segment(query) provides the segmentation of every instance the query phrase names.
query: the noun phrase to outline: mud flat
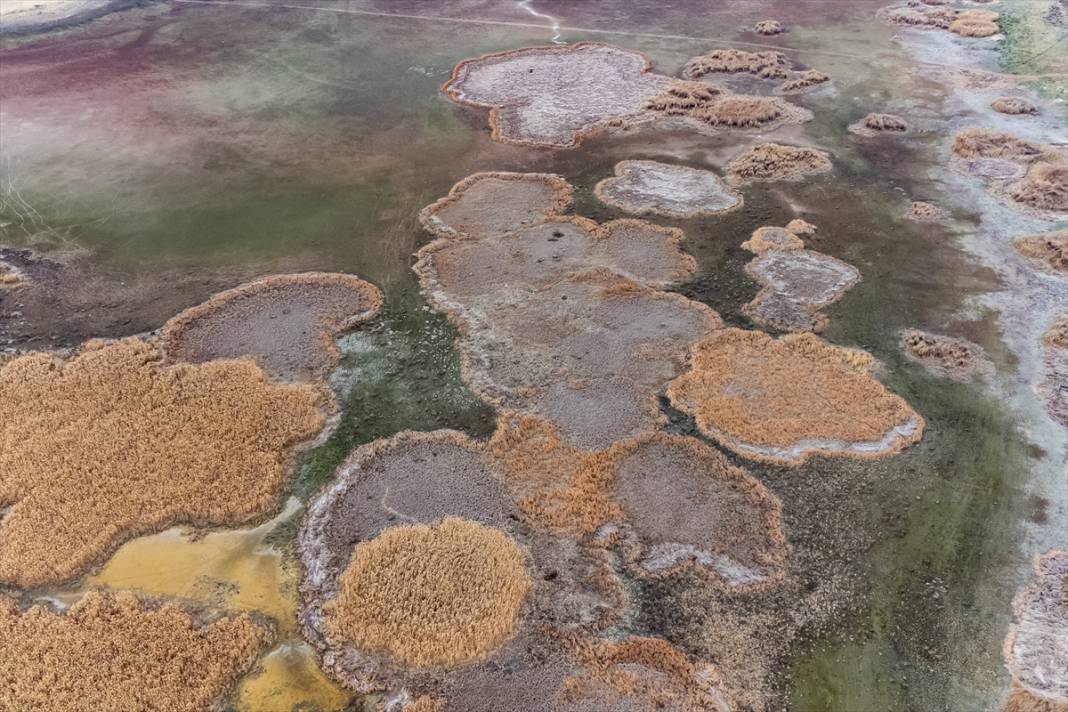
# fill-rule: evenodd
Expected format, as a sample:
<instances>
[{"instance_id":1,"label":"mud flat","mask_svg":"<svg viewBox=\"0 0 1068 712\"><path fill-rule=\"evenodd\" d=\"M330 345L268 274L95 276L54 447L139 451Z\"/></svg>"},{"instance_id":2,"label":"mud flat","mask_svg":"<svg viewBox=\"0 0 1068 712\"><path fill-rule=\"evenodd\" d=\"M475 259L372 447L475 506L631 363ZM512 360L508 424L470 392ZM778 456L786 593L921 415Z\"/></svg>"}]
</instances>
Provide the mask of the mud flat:
<instances>
[{"instance_id":1,"label":"mud flat","mask_svg":"<svg viewBox=\"0 0 1068 712\"><path fill-rule=\"evenodd\" d=\"M1035 581L1021 588L1013 601L1014 622L1005 641L1004 654L1006 664L1012 676L1012 687L1005 708L1005 712L1057 712L1068 708L1068 551L1052 551L1034 558Z\"/></svg>"},{"instance_id":2,"label":"mud flat","mask_svg":"<svg viewBox=\"0 0 1068 712\"><path fill-rule=\"evenodd\" d=\"M97 17L132 3L128 0L5 0L0 10L0 36L47 31Z\"/></svg>"},{"instance_id":3,"label":"mud flat","mask_svg":"<svg viewBox=\"0 0 1068 712\"><path fill-rule=\"evenodd\" d=\"M1068 426L1068 314L1060 314L1051 324L1043 339L1045 378L1037 387L1038 394L1046 401L1048 409L1052 417L1062 424Z\"/></svg>"},{"instance_id":4,"label":"mud flat","mask_svg":"<svg viewBox=\"0 0 1068 712\"><path fill-rule=\"evenodd\" d=\"M41 352L12 359L0 366L0 469L6 474L0 485L0 504L10 506L0 524L0 583L25 587L68 580L133 536L160 531L175 524L222 525L245 523L268 514L280 504L294 445L314 437L325 424L322 393L312 386L273 385L251 360L213 362L201 365L163 365L158 347L149 342L130 339L117 342L91 342L67 362Z\"/></svg>"},{"instance_id":5,"label":"mud flat","mask_svg":"<svg viewBox=\"0 0 1068 712\"><path fill-rule=\"evenodd\" d=\"M726 169L729 180L737 184L756 182L796 181L811 175L829 172L833 167L828 154L818 149L771 143L763 143L745 151L734 158L727 165Z\"/></svg>"},{"instance_id":6,"label":"mud flat","mask_svg":"<svg viewBox=\"0 0 1068 712\"><path fill-rule=\"evenodd\" d=\"M602 180L595 187L595 193L602 202L632 214L653 214L675 218L690 218L717 214L742 206L742 196L726 185L714 172L653 161L628 160L615 164L615 177Z\"/></svg>"},{"instance_id":7,"label":"mud flat","mask_svg":"<svg viewBox=\"0 0 1068 712\"><path fill-rule=\"evenodd\" d=\"M954 138L951 151L959 160L964 172L984 180L992 193L1018 207L1043 217L1057 218L1068 214L1068 155L1063 148L1049 146L1017 137L1011 134L978 128L961 130Z\"/></svg>"},{"instance_id":8,"label":"mud flat","mask_svg":"<svg viewBox=\"0 0 1068 712\"><path fill-rule=\"evenodd\" d=\"M565 441L596 449L664 423L656 393L682 368L689 345L722 323L708 307L660 289L689 277L695 262L680 249L681 232L631 218L602 224L556 213L562 206L553 193L545 193L539 206L528 203L529 188L521 188L523 182L543 183L558 180L537 173L506 178L492 173L477 175L458 184L449 196L423 210L421 223L439 238L419 251L414 269L433 309L446 313L459 330L463 377L480 397L499 408L537 415L555 423ZM482 181L517 181L514 202L498 202L492 226L472 217L487 213L477 187ZM499 216L540 214L544 216L539 223L504 225ZM462 231L444 221L451 215L466 215Z\"/></svg>"},{"instance_id":9,"label":"mud flat","mask_svg":"<svg viewBox=\"0 0 1068 712\"><path fill-rule=\"evenodd\" d=\"M161 340L168 362L201 363L212 360L250 356L272 377L296 381L311 381L323 377L339 360L340 354L333 340L338 333L351 329L375 317L382 305L382 294L374 285L351 275L328 273L304 273L266 277L217 294L204 303L187 310L168 321L161 332Z\"/></svg>"},{"instance_id":10,"label":"mud flat","mask_svg":"<svg viewBox=\"0 0 1068 712\"><path fill-rule=\"evenodd\" d=\"M742 308L742 312L759 325L789 332L822 332L829 320L820 310L838 301L861 277L859 271L851 265L828 255L805 249L802 240L788 226L784 228L770 227L759 228L743 246L757 253L757 257L746 265L746 272L762 285L756 297Z\"/></svg>"},{"instance_id":11,"label":"mud flat","mask_svg":"<svg viewBox=\"0 0 1068 712\"><path fill-rule=\"evenodd\" d=\"M986 38L999 33L998 21L999 14L991 11L974 9L959 9L943 7L926 7L909 5L884 8L878 11L878 15L885 21L895 25L925 29L939 29L948 31L963 37Z\"/></svg>"},{"instance_id":12,"label":"mud flat","mask_svg":"<svg viewBox=\"0 0 1068 712\"><path fill-rule=\"evenodd\" d=\"M764 128L811 119L811 113L777 98L731 94L716 86L705 89L686 87L688 83L652 72L648 58L637 52L591 42L582 42L565 46L523 48L467 60L458 64L442 90L457 103L490 108L489 121L495 140L522 145L556 148L573 148L585 137L606 131L623 129L676 117L693 130L710 131L720 128Z\"/></svg>"},{"instance_id":13,"label":"mud flat","mask_svg":"<svg viewBox=\"0 0 1068 712\"><path fill-rule=\"evenodd\" d=\"M832 346L811 334L790 334L777 339L761 332L728 329L713 333L694 347L689 372L670 383L667 393L676 408L693 415L700 432L746 458L796 466L812 455L841 456L870 459L889 456L922 438L924 420L901 398L887 391L872 375L876 362L865 352Z\"/></svg>"},{"instance_id":14,"label":"mud flat","mask_svg":"<svg viewBox=\"0 0 1068 712\"><path fill-rule=\"evenodd\" d=\"M906 121L900 117L892 114L871 113L848 127L849 131L858 135L869 137L892 134L903 134L907 132L909 127Z\"/></svg>"},{"instance_id":15,"label":"mud flat","mask_svg":"<svg viewBox=\"0 0 1068 712\"><path fill-rule=\"evenodd\" d=\"M922 365L931 372L939 376L961 381L967 380L974 375L987 375L993 372L993 365L981 347L966 340L909 328L901 333L901 348L908 358Z\"/></svg>"},{"instance_id":16,"label":"mud flat","mask_svg":"<svg viewBox=\"0 0 1068 712\"><path fill-rule=\"evenodd\" d=\"M64 613L55 613L40 604L22 612L14 600L0 597L0 677L6 681L0 689L0 707L11 710L48 709L57 712L80 712L87 709L172 710L176 712L200 712L217 704L241 674L250 668L271 632L245 614L200 625L187 611L173 604L152 608L128 593L112 596L91 592Z\"/></svg>"},{"instance_id":17,"label":"mud flat","mask_svg":"<svg viewBox=\"0 0 1068 712\"><path fill-rule=\"evenodd\" d=\"M1019 253L1041 268L1050 272L1064 276L1068 276L1068 228L1049 233L1023 236L1013 239L1013 245Z\"/></svg>"},{"instance_id":18,"label":"mud flat","mask_svg":"<svg viewBox=\"0 0 1068 712\"><path fill-rule=\"evenodd\" d=\"M630 636L623 629L630 603L615 567L622 564L646 575L663 575L679 567L704 570L720 586L748 591L780 575L786 553L779 502L743 470L730 466L723 456L695 442L671 436L647 436L604 451L582 453L560 442L550 424L508 413L490 443L479 443L455 432L406 433L359 448L311 506L299 539L305 574L300 619L307 637L320 651L326 671L354 691L381 693L404 709L489 710L595 710L609 698L625 710L665 709L718 711L731 709L713 668L690 660L664 641ZM681 521L655 503L691 486L697 507ZM582 506L585 517L560 516L573 507ZM674 464L686 474L675 480ZM599 638L611 630L613 643Z\"/></svg>"}]
</instances>

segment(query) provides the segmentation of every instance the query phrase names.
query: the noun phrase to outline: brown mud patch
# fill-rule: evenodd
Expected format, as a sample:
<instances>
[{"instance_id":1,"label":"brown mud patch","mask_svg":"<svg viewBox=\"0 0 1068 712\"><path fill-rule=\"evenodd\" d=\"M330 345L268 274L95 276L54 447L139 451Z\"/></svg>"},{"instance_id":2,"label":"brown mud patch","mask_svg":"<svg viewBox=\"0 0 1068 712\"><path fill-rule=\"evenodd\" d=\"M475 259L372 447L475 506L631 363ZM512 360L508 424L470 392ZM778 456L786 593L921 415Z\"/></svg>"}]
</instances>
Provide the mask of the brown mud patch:
<instances>
[{"instance_id":1,"label":"brown mud patch","mask_svg":"<svg viewBox=\"0 0 1068 712\"><path fill-rule=\"evenodd\" d=\"M902 118L896 115L879 113L869 113L866 117L848 126L848 130L855 134L868 137L891 134L905 134L909 129L907 122Z\"/></svg>"},{"instance_id":2,"label":"brown mud patch","mask_svg":"<svg viewBox=\"0 0 1068 712\"><path fill-rule=\"evenodd\" d=\"M550 424L508 413L490 443L479 443L452 431L406 433L358 448L311 507L299 540L305 572L300 619L308 637L321 651L325 670L356 691L382 692L395 701L437 700L447 710L601 710L605 699L618 699L620 710L674 709L683 710L730 710L713 670L691 662L664 641L627 637L612 644L590 636L605 629L619 630L629 604L616 568L624 564L639 573L648 562L666 562L663 570L645 571L644 575L663 575L678 567L707 571L717 586L747 590L781 576L786 553L779 502L744 470L730 466L722 455L688 439L663 435L639 437L604 451L583 453L562 443ZM513 565L522 558L528 586L517 619L511 596L506 616L480 616L480 621L505 619L508 638L472 659L434 658L438 665L421 667L337 637L328 622L347 570L351 570L362 546L420 527L446 526L451 520L499 533ZM422 560L403 553L394 558L407 578L432 591L382 598L382 606L398 605L397 615L434 618L431 630L451 631L464 626L438 625L455 610L463 619L471 592L450 573L423 576ZM643 494L650 491L693 499L692 519L671 527L678 517ZM467 580L485 578L480 554L477 569ZM522 580L518 568L503 580ZM751 576L758 566L766 567L761 576ZM393 562L375 568L394 571Z\"/></svg>"},{"instance_id":3,"label":"brown mud patch","mask_svg":"<svg viewBox=\"0 0 1068 712\"><path fill-rule=\"evenodd\" d=\"M741 184L755 182L796 181L807 176L831 171L833 167L828 154L818 149L771 143L763 143L748 149L731 160L726 167L727 174L732 182Z\"/></svg>"},{"instance_id":4,"label":"brown mud patch","mask_svg":"<svg viewBox=\"0 0 1068 712\"><path fill-rule=\"evenodd\" d=\"M743 306L742 313L761 326L789 332L821 332L827 327L828 317L820 310L838 301L861 277L859 271L851 265L828 255L804 249L802 240L788 228L765 227L758 229L742 247L751 249L758 256L746 265L746 272L762 286L753 300Z\"/></svg>"},{"instance_id":5,"label":"brown mud patch","mask_svg":"<svg viewBox=\"0 0 1068 712\"><path fill-rule=\"evenodd\" d=\"M251 667L259 652L270 637L270 631L244 614L200 625L185 610L173 604L150 608L128 592L111 596L90 591L64 614L56 614L40 604L21 613L13 600L0 598L0 680L0 707L10 710L48 709L57 712L81 712L85 710L164 710L176 712L199 712L213 707L226 693L240 675Z\"/></svg>"},{"instance_id":6,"label":"brown mud patch","mask_svg":"<svg viewBox=\"0 0 1068 712\"><path fill-rule=\"evenodd\" d=\"M1026 98L1020 97L1003 97L994 100L990 105L993 110L1003 114L1014 115L1037 115L1039 112L1038 106Z\"/></svg>"},{"instance_id":7,"label":"brown mud patch","mask_svg":"<svg viewBox=\"0 0 1068 712\"><path fill-rule=\"evenodd\" d=\"M880 9L877 13L883 20L895 25L925 29L939 29L948 31L963 37L984 38L998 34L999 30L998 24L999 14L991 11L972 9L965 10L943 7L927 7L910 5L906 6L898 6Z\"/></svg>"},{"instance_id":8,"label":"brown mud patch","mask_svg":"<svg viewBox=\"0 0 1068 712\"><path fill-rule=\"evenodd\" d=\"M924 422L903 399L887 391L872 375L876 362L866 352L833 346L810 334L791 334L775 339L761 332L728 329L713 333L693 348L690 371L668 385L668 395L675 407L694 416L701 432L744 457L788 465L798 465L814 454L871 459L889 456L922 438Z\"/></svg>"},{"instance_id":9,"label":"brown mud patch","mask_svg":"<svg viewBox=\"0 0 1068 712\"><path fill-rule=\"evenodd\" d=\"M0 582L25 587L68 580L130 538L182 523L210 526L248 523L276 509L286 484L293 446L314 436L324 426L323 395L315 388L273 385L251 360L214 362L202 365L163 365L158 348L153 343L132 339L112 343L90 342L74 357L64 362L46 353L33 353L10 360L0 368L0 505L11 505L0 521Z\"/></svg>"},{"instance_id":10,"label":"brown mud patch","mask_svg":"<svg viewBox=\"0 0 1068 712\"><path fill-rule=\"evenodd\" d=\"M214 360L250 356L272 377L295 381L312 381L322 377L337 364L341 355L332 338L375 317L382 305L382 294L374 285L350 275L329 273L302 273L266 277L223 292L169 320L162 329L161 342L168 362L201 363Z\"/></svg>"},{"instance_id":11,"label":"brown mud patch","mask_svg":"<svg viewBox=\"0 0 1068 712\"><path fill-rule=\"evenodd\" d=\"M652 429L664 421L656 394L683 366L689 346L703 334L722 325L717 315L705 306L659 289L688 278L695 262L680 249L681 232L632 218L601 224L579 217L550 215L538 223L490 224L476 218L465 224L463 234L442 219L451 210L468 215L535 214L542 207L523 207L525 198L517 198L519 205L484 206L473 188L483 180L500 181L500 174L479 174L460 183L449 195L421 212L422 225L440 238L420 250L414 269L433 309L446 313L459 330L463 377L479 396L498 407L536 415L554 422L566 440L585 447L604 447L621 438ZM514 180L546 182L546 175L528 174Z\"/></svg>"},{"instance_id":12,"label":"brown mud patch","mask_svg":"<svg viewBox=\"0 0 1068 712\"><path fill-rule=\"evenodd\" d=\"M1048 411L1053 418L1062 424L1068 426L1068 314L1061 314L1054 321L1043 337L1045 377L1043 381L1037 385L1037 393L1046 402Z\"/></svg>"},{"instance_id":13,"label":"brown mud patch","mask_svg":"<svg viewBox=\"0 0 1068 712\"><path fill-rule=\"evenodd\" d=\"M1052 551L1034 558L1035 581L1022 587L1017 593L1013 602L1014 623L1010 628L1004 647L1005 662L1012 676L1013 688L1005 710L1035 711L1068 709L1068 551Z\"/></svg>"},{"instance_id":14,"label":"brown mud patch","mask_svg":"<svg viewBox=\"0 0 1068 712\"><path fill-rule=\"evenodd\" d=\"M1044 269L1063 276L1068 276L1068 228L1048 233L1023 236L1013 239L1013 245L1020 254Z\"/></svg>"},{"instance_id":15,"label":"brown mud patch","mask_svg":"<svg viewBox=\"0 0 1068 712\"><path fill-rule=\"evenodd\" d=\"M920 364L935 375L960 381L966 380L975 375L987 375L993 372L993 365L981 347L967 340L913 329L907 329L901 333L901 349L909 359Z\"/></svg>"},{"instance_id":16,"label":"brown mud patch","mask_svg":"<svg viewBox=\"0 0 1068 712\"><path fill-rule=\"evenodd\" d=\"M605 179L596 184L594 192L602 202L632 214L653 214L675 218L690 218L717 214L740 207L743 198L714 173L710 171L652 161L627 160L617 163L614 169L615 177Z\"/></svg>"}]
</instances>

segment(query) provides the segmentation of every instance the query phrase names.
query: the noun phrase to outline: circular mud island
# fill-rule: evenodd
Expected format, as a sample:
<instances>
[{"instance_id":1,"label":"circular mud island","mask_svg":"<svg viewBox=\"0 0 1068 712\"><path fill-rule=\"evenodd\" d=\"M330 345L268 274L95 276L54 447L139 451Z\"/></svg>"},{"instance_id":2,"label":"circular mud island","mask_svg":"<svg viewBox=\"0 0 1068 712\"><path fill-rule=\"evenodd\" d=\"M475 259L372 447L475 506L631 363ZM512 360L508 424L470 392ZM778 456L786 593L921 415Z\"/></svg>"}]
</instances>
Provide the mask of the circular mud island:
<instances>
[{"instance_id":1,"label":"circular mud island","mask_svg":"<svg viewBox=\"0 0 1068 712\"><path fill-rule=\"evenodd\" d=\"M990 105L993 110L1003 114L1014 115L1036 115L1040 113L1037 105L1026 98L1020 97L1002 97L994 100Z\"/></svg>"},{"instance_id":2,"label":"circular mud island","mask_svg":"<svg viewBox=\"0 0 1068 712\"><path fill-rule=\"evenodd\" d=\"M960 159L965 172L986 181L993 194L1006 199L1018 206L1035 212L1044 217L1068 215L1068 155L1063 148L1048 146L1005 133L978 128L963 129L955 136L952 146L952 153Z\"/></svg>"},{"instance_id":3,"label":"circular mud island","mask_svg":"<svg viewBox=\"0 0 1068 712\"><path fill-rule=\"evenodd\" d=\"M1048 233L1023 236L1013 239L1013 245L1018 253L1027 258L1033 263L1050 272L1064 276L1068 276L1068 228Z\"/></svg>"},{"instance_id":4,"label":"circular mud island","mask_svg":"<svg viewBox=\"0 0 1068 712\"><path fill-rule=\"evenodd\" d=\"M907 6L898 6L881 9L877 13L886 21L895 25L925 29L937 29L946 30L962 37L985 38L998 34L1000 30L998 24L999 14L991 11L974 9L965 10L943 7L924 7L911 4Z\"/></svg>"},{"instance_id":5,"label":"circular mud island","mask_svg":"<svg viewBox=\"0 0 1068 712\"><path fill-rule=\"evenodd\" d=\"M700 304L660 289L688 278L695 263L680 247L681 232L632 218L601 224L578 217L551 214L561 207L553 191L539 193L509 187L511 199L486 210L481 182L555 183L561 179L526 173L502 180L502 173L476 175L458 184L449 195L421 212L422 225L440 238L419 251L415 269L431 307L447 314L459 330L463 377L480 397L501 408L520 411L553 421L567 441L589 448L606 447L616 440L653 429L664 420L656 394L682 368L689 346L707 332L722 325L717 314ZM503 215L522 216L523 220L508 226ZM527 217L540 214L546 217L532 225ZM448 224L459 215L463 223Z\"/></svg>"},{"instance_id":6,"label":"circular mud island","mask_svg":"<svg viewBox=\"0 0 1068 712\"><path fill-rule=\"evenodd\" d=\"M453 431L403 434L359 448L310 507L299 541L305 573L300 618L307 638L320 649L324 669L357 692L384 692L386 699L450 710L596 710L595 701L619 697L619 709L652 710L667 699L680 711L730 709L711 668L696 666L664 641L626 637L613 644L590 636L622 622L628 600L608 549L624 551L629 562L664 561L707 569L720 585L749 588L781 575L786 553L779 502L747 473L698 443L668 436L652 436L601 452L583 453L560 442L550 424L508 413L489 443L479 443ZM691 484L703 492L692 524L671 529L669 511L645 500L641 493L671 484L681 490ZM617 664L639 683L630 685L608 671ZM584 543L580 529L603 535L600 541ZM695 473L675 480L671 464ZM560 516L576 512L581 501L585 518Z\"/></svg>"},{"instance_id":7,"label":"circular mud island","mask_svg":"<svg viewBox=\"0 0 1068 712\"><path fill-rule=\"evenodd\" d=\"M335 335L370 320L378 314L382 303L382 294L374 285L350 275L330 273L301 273L266 277L217 294L204 303L182 312L167 322L161 333L161 342L169 362L201 363L212 360L250 356L272 377L294 381L311 381L322 377L338 363L340 353L333 341Z\"/></svg>"},{"instance_id":8,"label":"circular mud island","mask_svg":"<svg viewBox=\"0 0 1068 712\"><path fill-rule=\"evenodd\" d=\"M879 113L869 113L868 115L848 127L849 131L858 135L869 137L892 134L905 134L909 129L907 122L902 118L896 115Z\"/></svg>"},{"instance_id":9,"label":"circular mud island","mask_svg":"<svg viewBox=\"0 0 1068 712\"><path fill-rule=\"evenodd\" d=\"M833 346L810 334L790 334L777 339L761 332L728 329L713 333L694 348L689 372L670 383L667 393L674 406L693 416L702 433L746 458L796 466L813 455L877 458L892 455L921 438L925 421L901 398L887 391L872 375L876 363L866 352Z\"/></svg>"},{"instance_id":10,"label":"circular mud island","mask_svg":"<svg viewBox=\"0 0 1068 712\"><path fill-rule=\"evenodd\" d=\"M826 327L829 319L820 310L838 301L861 277L859 271L851 265L828 255L804 249L802 240L790 228L768 227L758 229L742 246L756 253L757 257L746 265L746 272L762 286L756 297L742 308L742 312L757 324L781 331L798 332L822 332ZM805 229L813 228L805 222Z\"/></svg>"},{"instance_id":11,"label":"circular mud island","mask_svg":"<svg viewBox=\"0 0 1068 712\"><path fill-rule=\"evenodd\" d=\"M909 359L921 365L935 375L960 381L965 381L975 375L988 375L993 372L993 366L982 347L963 339L908 328L901 333L901 349Z\"/></svg>"},{"instance_id":12,"label":"circular mud island","mask_svg":"<svg viewBox=\"0 0 1068 712\"><path fill-rule=\"evenodd\" d=\"M772 143L763 143L748 149L731 160L726 167L728 178L736 184L760 182L795 181L808 176L831 171L833 166L827 153L818 149L807 147L801 147Z\"/></svg>"},{"instance_id":13,"label":"circular mud island","mask_svg":"<svg viewBox=\"0 0 1068 712\"><path fill-rule=\"evenodd\" d=\"M1068 709L1068 551L1052 551L1035 558L1035 581L1020 588L1013 602L1014 622L1005 641L1004 654L1006 664L1012 676L1012 689L1006 709L1052 711Z\"/></svg>"},{"instance_id":14,"label":"circular mud island","mask_svg":"<svg viewBox=\"0 0 1068 712\"><path fill-rule=\"evenodd\" d=\"M294 445L312 438L324 427L323 396L316 387L273 385L251 359L167 366L154 343L131 339L115 342L88 342L78 354L65 362L48 353L31 353L0 364L0 371L0 503L10 506L0 521L0 583L27 588L72 578L128 539L184 523L200 525L233 525L252 521L274 511L286 486Z\"/></svg>"},{"instance_id":15,"label":"circular mud island","mask_svg":"<svg viewBox=\"0 0 1068 712\"><path fill-rule=\"evenodd\" d=\"M177 712L198 712L215 708L240 676L251 668L258 654L270 638L270 631L246 615L224 618L202 625L176 604L150 607L129 593L111 595L90 591L64 613L56 613L41 604L21 612L16 600L0 597L0 670L0 708L7 710L49 710L55 712L83 712L87 710L165 710Z\"/></svg>"},{"instance_id":16,"label":"circular mud island","mask_svg":"<svg viewBox=\"0 0 1068 712\"><path fill-rule=\"evenodd\" d=\"M628 160L617 163L614 170L616 177L604 179L595 186L595 194L604 203L633 214L653 214L675 218L689 218L718 214L742 206L742 196L726 185L714 172L653 161Z\"/></svg>"}]
</instances>

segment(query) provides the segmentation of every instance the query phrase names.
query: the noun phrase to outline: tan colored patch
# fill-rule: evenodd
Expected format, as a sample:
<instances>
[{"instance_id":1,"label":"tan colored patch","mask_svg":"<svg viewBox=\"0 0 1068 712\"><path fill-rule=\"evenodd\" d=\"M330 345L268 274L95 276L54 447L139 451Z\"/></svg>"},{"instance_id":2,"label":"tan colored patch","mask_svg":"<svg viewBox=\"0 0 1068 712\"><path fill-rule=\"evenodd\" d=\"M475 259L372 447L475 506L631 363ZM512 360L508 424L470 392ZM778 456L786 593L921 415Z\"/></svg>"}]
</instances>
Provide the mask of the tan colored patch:
<instances>
[{"instance_id":1,"label":"tan colored patch","mask_svg":"<svg viewBox=\"0 0 1068 712\"><path fill-rule=\"evenodd\" d=\"M770 51L752 52L736 49L717 49L690 60L683 71L684 75L691 78L697 78L710 73L747 73L761 78L774 79L783 79L787 77L785 56L781 52Z\"/></svg>"},{"instance_id":2,"label":"tan colored patch","mask_svg":"<svg viewBox=\"0 0 1068 712\"><path fill-rule=\"evenodd\" d=\"M796 93L804 90L830 81L830 76L818 70L808 70L784 82L779 88L779 92L785 94Z\"/></svg>"},{"instance_id":3,"label":"tan colored patch","mask_svg":"<svg viewBox=\"0 0 1068 712\"><path fill-rule=\"evenodd\" d=\"M833 167L828 154L817 149L806 147L800 147L771 143L764 143L756 146L735 157L727 166L728 177L737 183L785 181L798 180L809 175L831 171Z\"/></svg>"},{"instance_id":4,"label":"tan colored patch","mask_svg":"<svg viewBox=\"0 0 1068 712\"><path fill-rule=\"evenodd\" d=\"M531 586L523 551L503 532L466 520L448 517L436 526L418 525L391 528L372 540L357 544L347 569L340 575L338 599L327 612L329 633L360 647L387 651L397 662L415 667L460 663L482 658L514 634L525 598Z\"/></svg>"},{"instance_id":5,"label":"tan colored patch","mask_svg":"<svg viewBox=\"0 0 1068 712\"><path fill-rule=\"evenodd\" d=\"M83 712L87 710L166 710L170 712L202 712L224 695L241 673L248 669L271 634L246 615L224 618L200 627L183 609L173 604L149 609L128 592L113 597L91 591L62 616L38 605L21 614L13 600L0 598L0 678L0 708L7 710L48 710L52 712Z\"/></svg>"},{"instance_id":6,"label":"tan colored patch","mask_svg":"<svg viewBox=\"0 0 1068 712\"><path fill-rule=\"evenodd\" d=\"M907 132L909 127L904 119L896 115L880 113L870 113L862 119L852 124L848 127L851 132L861 135L870 137L884 134L903 133Z\"/></svg>"},{"instance_id":7,"label":"tan colored patch","mask_svg":"<svg viewBox=\"0 0 1068 712\"><path fill-rule=\"evenodd\" d=\"M871 374L876 362L866 352L833 346L811 334L792 334L776 339L760 332L729 329L711 334L693 349L690 371L670 384L667 393L675 406L693 415L702 432L745 457L794 465L815 454L871 458L888 456L921 439L924 421L901 398L887 391Z\"/></svg>"},{"instance_id":8,"label":"tan colored patch","mask_svg":"<svg viewBox=\"0 0 1068 712\"><path fill-rule=\"evenodd\" d=\"M1068 229L1063 229L1043 234L1023 236L1014 239L1013 245L1020 254L1032 260L1057 273L1068 276Z\"/></svg>"},{"instance_id":9,"label":"tan colored patch","mask_svg":"<svg viewBox=\"0 0 1068 712\"><path fill-rule=\"evenodd\" d=\"M1011 115L1035 115L1039 113L1038 107L1034 103L1027 99L1022 97L1002 97L994 100L991 104L991 108L1000 113Z\"/></svg>"},{"instance_id":10,"label":"tan colored patch","mask_svg":"<svg viewBox=\"0 0 1068 712\"><path fill-rule=\"evenodd\" d=\"M947 336L910 329L902 332L901 344L906 356L922 365L936 375L961 380L965 380L973 375L991 373L993 367L982 348L972 342Z\"/></svg>"},{"instance_id":11,"label":"tan colored patch","mask_svg":"<svg viewBox=\"0 0 1068 712\"><path fill-rule=\"evenodd\" d=\"M286 485L292 444L312 437L324 424L321 392L311 387L272 385L252 360L214 362L201 365L163 366L157 346L135 338L111 343L89 342L75 358L62 363L46 353L28 354L0 366L0 506L12 505L0 523L0 582L27 587L69 579L128 539L181 523L214 525L246 523L274 510Z\"/></svg>"},{"instance_id":12,"label":"tan colored patch","mask_svg":"<svg viewBox=\"0 0 1068 712\"><path fill-rule=\"evenodd\" d=\"M764 20L756 23L753 29L756 33L767 36L777 35L785 32L785 29L780 22L773 20Z\"/></svg>"}]
</instances>

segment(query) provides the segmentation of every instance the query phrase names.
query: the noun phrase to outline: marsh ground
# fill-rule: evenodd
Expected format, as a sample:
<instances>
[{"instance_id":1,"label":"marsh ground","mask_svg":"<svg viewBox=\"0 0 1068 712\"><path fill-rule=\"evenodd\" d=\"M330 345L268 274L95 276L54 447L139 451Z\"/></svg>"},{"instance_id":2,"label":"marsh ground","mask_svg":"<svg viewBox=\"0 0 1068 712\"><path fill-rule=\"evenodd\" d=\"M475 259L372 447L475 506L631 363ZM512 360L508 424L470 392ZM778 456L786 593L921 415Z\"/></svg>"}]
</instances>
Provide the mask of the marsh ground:
<instances>
[{"instance_id":1,"label":"marsh ground","mask_svg":"<svg viewBox=\"0 0 1068 712\"><path fill-rule=\"evenodd\" d=\"M624 215L598 202L592 190L623 159L649 159L717 169L754 141L754 134L633 133L593 138L566 152L493 142L484 110L454 105L439 90L457 62L479 54L550 42L556 17L562 41L596 40L646 52L660 73L676 75L690 57L724 46L776 48L833 78L829 85L792 99L814 113L814 121L762 134L761 139L819 146L833 155L835 171L799 182L744 185L744 207L724 215L659 223L682 227L699 273L679 291L714 307L729 325L752 327L741 309L759 290L743 269L752 256L739 246L757 228L802 216L820 226L808 246L858 267L864 279L829 309L828 341L869 351L884 364L881 380L927 419L924 442L887 461L857 463L816 458L796 470L746 463L784 502L797 601L708 600L698 587L649 585L643 589L642 625L693 654L715 659L717 631L758 605L812 607L782 646L766 630L753 639L770 651L769 710L987 710L1009 685L1000 654L1015 589L1029 576L1031 554L1066 544L1065 437L1033 395L1040 322L1068 300L1064 286L1028 274L1013 259L1012 237L1058 227L996 204L980 183L950 169L949 141L963 126L988 125L1044 140L1068 141L1068 116L1063 103L1064 27L1050 27L1039 0L1002 0L1004 39L970 40L888 26L874 16L883 2L780 1L761 5L640 2L576 3L540 0L535 16L519 3L464 0L430 7L414 0L152 2L43 35L0 39L0 243L57 266L21 267L34 284L0 294L0 348L40 348L155 330L177 312L256 276L312 269L356 274L382 288L386 305L377 323L342 340L343 362L331 380L344 411L337 432L299 465L294 494L311 497L355 445L405 429L457 428L484 437L493 427L493 412L462 386L451 326L426 309L410 266L415 251L431 238L418 226L418 211L478 170L558 172L576 186L576 213L602 221ZM296 513L270 528L196 542L177 534L143 547L142 565L120 585L215 606L253 609L280 622L280 642L232 699L234 709L263 711L271 690L296 691L281 702L339 710L348 698L319 678L285 620L292 605L223 595L265 551L292 568ZM901 355L898 334L907 327L957 335L983 346L998 369L990 380L959 383L935 377ZM196 575L218 586L169 586L156 562L207 542L230 550L223 562ZM909 136L859 139L845 127L873 110L910 117ZM993 116L988 103L1005 85L1033 94L1040 117ZM911 200L933 201L953 215L944 225L905 219ZM772 16L789 32L766 38L744 29ZM985 83L966 82L962 67L995 72ZM281 580L278 595L293 602L295 588ZM681 414L672 413L677 431L693 431ZM35 592L63 599L76 590ZM88 585L109 582L107 566Z\"/></svg>"}]
</instances>

